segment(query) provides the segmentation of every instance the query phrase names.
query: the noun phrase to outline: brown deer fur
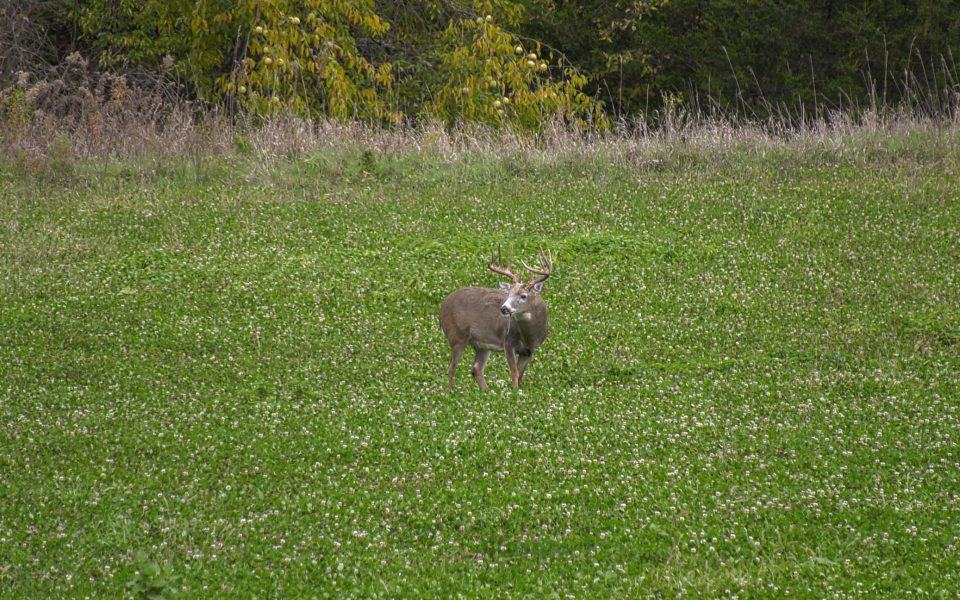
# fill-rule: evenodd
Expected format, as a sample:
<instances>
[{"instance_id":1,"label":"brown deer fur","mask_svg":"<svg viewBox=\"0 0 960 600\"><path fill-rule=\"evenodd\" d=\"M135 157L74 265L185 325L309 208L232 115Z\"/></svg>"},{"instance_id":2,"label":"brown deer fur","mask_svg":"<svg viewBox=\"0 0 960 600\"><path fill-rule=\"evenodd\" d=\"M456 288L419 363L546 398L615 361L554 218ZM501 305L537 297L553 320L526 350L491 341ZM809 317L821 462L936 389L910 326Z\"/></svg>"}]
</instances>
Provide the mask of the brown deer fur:
<instances>
[{"instance_id":1,"label":"brown deer fur","mask_svg":"<svg viewBox=\"0 0 960 600\"><path fill-rule=\"evenodd\" d=\"M472 374L481 390L488 389L483 374L490 351L504 352L509 366L513 387L520 387L527 365L535 351L548 336L547 308L541 296L543 281L552 273L552 258L542 251L540 268L524 267L540 277L529 282L521 282L520 277L510 272L509 265L501 267L491 261L489 268L495 272L510 277L513 282L502 284L501 289L466 287L451 293L442 303L440 311L440 325L450 344L451 356L448 372L448 387L453 388L455 371L461 355L468 345L476 351Z\"/></svg>"}]
</instances>

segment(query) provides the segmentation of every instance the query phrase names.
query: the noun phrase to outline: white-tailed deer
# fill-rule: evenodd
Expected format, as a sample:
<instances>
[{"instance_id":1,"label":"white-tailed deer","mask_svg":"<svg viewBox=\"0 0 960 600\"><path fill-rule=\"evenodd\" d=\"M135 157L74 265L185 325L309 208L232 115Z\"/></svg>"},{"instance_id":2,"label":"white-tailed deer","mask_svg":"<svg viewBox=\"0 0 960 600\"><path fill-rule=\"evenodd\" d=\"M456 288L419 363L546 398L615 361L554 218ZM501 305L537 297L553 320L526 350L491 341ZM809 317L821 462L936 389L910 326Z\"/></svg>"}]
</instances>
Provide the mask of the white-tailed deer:
<instances>
[{"instance_id":1,"label":"white-tailed deer","mask_svg":"<svg viewBox=\"0 0 960 600\"><path fill-rule=\"evenodd\" d=\"M498 258L495 263L492 256L488 267L491 271L510 278L510 282L502 282L500 289L466 287L451 293L443 302L440 309L440 325L449 342L452 352L448 374L448 387L453 388L455 371L461 355L468 345L474 347L475 355L472 374L481 390L488 390L483 371L491 351L504 352L509 366L513 387L519 387L527 366L534 352L548 336L547 308L541 296L543 283L553 272L552 254L540 250L540 265L535 268L521 262L534 276L529 282L523 282L521 276L511 272L509 260L505 265L498 247Z\"/></svg>"}]
</instances>

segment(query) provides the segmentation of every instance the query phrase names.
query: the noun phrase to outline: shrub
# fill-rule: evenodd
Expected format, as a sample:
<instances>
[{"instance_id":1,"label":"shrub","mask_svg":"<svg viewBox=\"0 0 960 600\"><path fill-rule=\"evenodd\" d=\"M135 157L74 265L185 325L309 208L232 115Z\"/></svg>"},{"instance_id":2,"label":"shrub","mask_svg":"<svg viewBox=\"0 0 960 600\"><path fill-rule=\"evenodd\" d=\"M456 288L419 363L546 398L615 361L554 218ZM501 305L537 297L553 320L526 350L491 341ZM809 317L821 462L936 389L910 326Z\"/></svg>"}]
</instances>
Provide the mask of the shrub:
<instances>
[{"instance_id":1,"label":"shrub","mask_svg":"<svg viewBox=\"0 0 960 600\"><path fill-rule=\"evenodd\" d=\"M432 102L425 107L425 112L446 122L475 121L495 125L507 123L524 128L536 128L556 118L582 125L589 123L606 124L599 105L580 91L587 80L571 67L558 62L552 52L544 58L540 43L534 42L525 44L517 37L499 26L491 14L473 19L461 18L453 21L442 36L443 42L438 53L439 83Z\"/></svg>"},{"instance_id":2,"label":"shrub","mask_svg":"<svg viewBox=\"0 0 960 600\"><path fill-rule=\"evenodd\" d=\"M399 120L400 115L391 112L385 99L394 80L390 63L375 64L361 53L357 44L359 37L376 38L390 27L374 12L371 0L348 3L329 2L322 0L300 0L259 5L250 26L247 53L233 72L221 78L219 83L223 91L235 95L242 106L261 114L292 110L303 115L323 115L339 119L357 118L376 121Z\"/></svg>"},{"instance_id":3,"label":"shrub","mask_svg":"<svg viewBox=\"0 0 960 600\"><path fill-rule=\"evenodd\" d=\"M444 0L418 0L399 6L371 0L277 0L267 3L258 0L194 2L157 0L130 1L94 0L78 9L80 26L100 55L101 65L111 68L129 65L157 68L168 56L173 65L172 74L190 83L199 99L240 107L259 116L287 112L305 116L394 124L411 117L437 118L451 124L466 121L531 128L557 117L581 123L600 123L599 104L580 91L587 79L552 55L542 56L540 44L534 41L523 43L515 33L520 27L521 4L515 0L485 0L463 7Z\"/></svg>"},{"instance_id":4,"label":"shrub","mask_svg":"<svg viewBox=\"0 0 960 600\"><path fill-rule=\"evenodd\" d=\"M5 146L25 151L35 156L47 154L59 133L68 134L82 154L95 153L102 154L99 147L135 142L145 130L156 131L173 115L185 105L161 79L157 78L149 85L131 85L126 76L96 71L90 66L89 61L78 53L72 53L59 65L49 68L45 74L36 77L22 72L14 84L0 91L0 135Z\"/></svg>"}]
</instances>

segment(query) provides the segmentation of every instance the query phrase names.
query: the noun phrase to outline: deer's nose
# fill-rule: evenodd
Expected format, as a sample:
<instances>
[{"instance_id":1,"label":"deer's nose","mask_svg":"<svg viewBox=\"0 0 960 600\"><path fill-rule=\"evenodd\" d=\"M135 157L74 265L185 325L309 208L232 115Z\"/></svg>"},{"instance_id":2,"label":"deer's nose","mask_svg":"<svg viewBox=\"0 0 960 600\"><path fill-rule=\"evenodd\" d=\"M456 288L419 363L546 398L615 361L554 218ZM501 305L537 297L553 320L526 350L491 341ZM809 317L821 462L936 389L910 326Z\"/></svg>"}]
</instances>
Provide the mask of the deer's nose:
<instances>
[{"instance_id":1,"label":"deer's nose","mask_svg":"<svg viewBox=\"0 0 960 600\"><path fill-rule=\"evenodd\" d=\"M510 308L504 305L500 307L500 310L501 314L505 315L509 315L511 312Z\"/></svg>"}]
</instances>

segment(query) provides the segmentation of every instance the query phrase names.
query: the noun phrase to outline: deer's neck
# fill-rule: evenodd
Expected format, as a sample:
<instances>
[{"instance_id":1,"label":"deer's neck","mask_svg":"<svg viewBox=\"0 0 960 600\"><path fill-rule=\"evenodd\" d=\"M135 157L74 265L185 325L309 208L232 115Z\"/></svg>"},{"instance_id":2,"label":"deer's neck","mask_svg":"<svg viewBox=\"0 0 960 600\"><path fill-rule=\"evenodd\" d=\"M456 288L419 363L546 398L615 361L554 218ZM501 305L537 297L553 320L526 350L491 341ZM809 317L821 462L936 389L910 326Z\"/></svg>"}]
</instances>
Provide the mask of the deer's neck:
<instances>
[{"instance_id":1,"label":"deer's neck","mask_svg":"<svg viewBox=\"0 0 960 600\"><path fill-rule=\"evenodd\" d=\"M535 338L534 331L534 314L527 312L510 318L508 335L516 339L525 347L530 347Z\"/></svg>"}]
</instances>

